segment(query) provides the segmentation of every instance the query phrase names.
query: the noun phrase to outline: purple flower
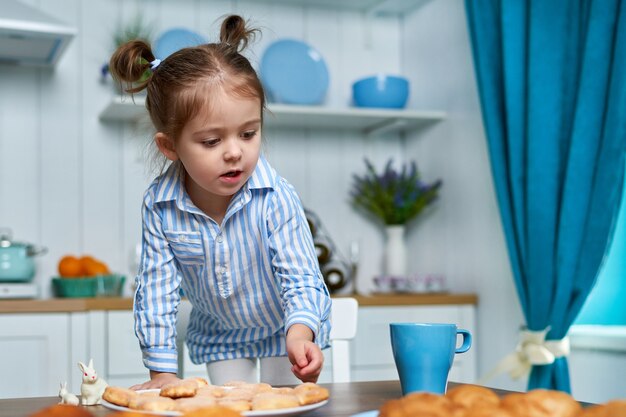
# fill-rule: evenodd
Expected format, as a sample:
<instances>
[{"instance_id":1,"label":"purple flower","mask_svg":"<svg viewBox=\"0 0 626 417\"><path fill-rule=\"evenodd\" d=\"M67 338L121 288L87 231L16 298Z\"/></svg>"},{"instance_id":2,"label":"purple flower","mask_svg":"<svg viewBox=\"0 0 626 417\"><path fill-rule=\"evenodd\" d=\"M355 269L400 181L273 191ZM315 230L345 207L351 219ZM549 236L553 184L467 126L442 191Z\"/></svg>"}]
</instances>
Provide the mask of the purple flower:
<instances>
[{"instance_id":1,"label":"purple flower","mask_svg":"<svg viewBox=\"0 0 626 417\"><path fill-rule=\"evenodd\" d=\"M425 207L433 202L438 195L438 191L441 185L441 179L429 184L421 181L416 162L412 160L409 165L403 164L400 170L395 170L391 158L386 164L383 171L380 175L369 160L365 159L366 172L363 176L353 175L353 185L350 194L353 205L380 220L385 224L403 224L418 215Z\"/></svg>"}]
</instances>

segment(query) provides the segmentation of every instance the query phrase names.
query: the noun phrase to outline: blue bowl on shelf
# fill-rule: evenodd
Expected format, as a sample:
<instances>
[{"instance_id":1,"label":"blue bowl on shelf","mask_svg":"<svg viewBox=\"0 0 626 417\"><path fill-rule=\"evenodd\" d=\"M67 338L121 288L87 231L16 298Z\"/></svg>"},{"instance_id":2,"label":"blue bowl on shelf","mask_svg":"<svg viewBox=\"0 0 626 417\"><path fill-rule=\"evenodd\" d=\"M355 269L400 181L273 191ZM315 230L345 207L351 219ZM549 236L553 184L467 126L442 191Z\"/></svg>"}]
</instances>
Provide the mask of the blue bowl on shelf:
<instances>
[{"instance_id":1,"label":"blue bowl on shelf","mask_svg":"<svg viewBox=\"0 0 626 417\"><path fill-rule=\"evenodd\" d=\"M365 78L355 81L352 86L353 92L353 101L355 106L360 107L383 108L405 108L409 94L409 81L403 77L380 74L378 75Z\"/></svg>"}]
</instances>

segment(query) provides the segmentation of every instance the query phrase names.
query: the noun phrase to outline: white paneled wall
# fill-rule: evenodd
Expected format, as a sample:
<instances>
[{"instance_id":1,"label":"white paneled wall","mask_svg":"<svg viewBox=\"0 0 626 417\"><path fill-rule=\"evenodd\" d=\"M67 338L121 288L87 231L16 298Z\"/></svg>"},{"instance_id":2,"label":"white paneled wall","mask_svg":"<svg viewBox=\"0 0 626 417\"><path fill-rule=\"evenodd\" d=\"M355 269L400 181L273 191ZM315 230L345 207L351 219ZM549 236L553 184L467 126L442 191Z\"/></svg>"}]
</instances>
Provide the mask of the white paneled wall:
<instances>
[{"instance_id":1,"label":"white paneled wall","mask_svg":"<svg viewBox=\"0 0 626 417\"><path fill-rule=\"evenodd\" d=\"M281 5L247 1L137 0L131 1L30 0L26 1L78 29L78 34L54 70L0 66L0 226L13 228L14 239L44 245L50 251L38 260L37 280L45 296L51 296L50 278L56 274L57 259L66 254L90 254L104 260L115 270L133 277L131 260L141 232L140 206L143 192L152 177L146 167L146 148L152 133L144 126L113 122L101 122L97 117L115 93L112 83L100 82L100 69L112 52L112 34L121 22L130 22L139 12L153 27L155 36L167 28L184 26L200 32L210 40L217 39L221 17L232 12L241 14L263 30L263 35L248 53L256 67L268 44L279 38L290 37L304 40L315 46L326 60L330 74L330 86L326 106L343 107L350 105L352 80L378 72L401 73L401 17L393 16L370 18L358 12L333 10L313 6ZM404 141L396 134L370 139L358 133L338 130L268 129L264 133L266 154L279 172L296 186L306 206L316 211L338 245L346 254L351 243L358 242L361 247L359 285L362 290L370 289L372 276L380 271L379 256L383 236L377 227L353 211L348 202L352 173L364 171L363 157L368 157L381 166L389 157L401 158Z\"/></svg>"}]
</instances>

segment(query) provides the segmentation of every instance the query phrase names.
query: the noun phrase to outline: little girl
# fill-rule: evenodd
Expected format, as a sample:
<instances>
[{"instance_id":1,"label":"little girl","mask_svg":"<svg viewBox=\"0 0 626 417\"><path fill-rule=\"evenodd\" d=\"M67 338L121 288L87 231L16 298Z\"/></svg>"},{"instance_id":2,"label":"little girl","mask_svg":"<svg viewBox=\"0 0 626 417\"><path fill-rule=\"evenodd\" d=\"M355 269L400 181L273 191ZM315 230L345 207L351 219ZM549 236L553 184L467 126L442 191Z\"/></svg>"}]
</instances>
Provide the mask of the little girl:
<instances>
[{"instance_id":1,"label":"little girl","mask_svg":"<svg viewBox=\"0 0 626 417\"><path fill-rule=\"evenodd\" d=\"M145 41L135 40L120 46L109 61L114 78L129 85L126 91L135 93L147 88L146 106L156 130L154 140L161 154L172 162L168 169L151 183L144 196L142 211L143 223L142 253L134 302L135 330L142 350L144 364L150 371L150 381L132 387L136 389L158 388L176 379L177 361L175 326L181 287L193 306L186 340L193 363L205 363L212 383L221 384L229 380L256 382L257 357L259 358L261 381L277 385L316 382L323 365L322 348L328 347L330 327L330 299L320 271L311 235L300 200L292 186L277 174L260 152L263 111L266 105L263 87L249 61L241 53L258 30L249 28L241 17L232 15L221 23L220 42L182 49L160 62Z\"/></svg>"}]
</instances>

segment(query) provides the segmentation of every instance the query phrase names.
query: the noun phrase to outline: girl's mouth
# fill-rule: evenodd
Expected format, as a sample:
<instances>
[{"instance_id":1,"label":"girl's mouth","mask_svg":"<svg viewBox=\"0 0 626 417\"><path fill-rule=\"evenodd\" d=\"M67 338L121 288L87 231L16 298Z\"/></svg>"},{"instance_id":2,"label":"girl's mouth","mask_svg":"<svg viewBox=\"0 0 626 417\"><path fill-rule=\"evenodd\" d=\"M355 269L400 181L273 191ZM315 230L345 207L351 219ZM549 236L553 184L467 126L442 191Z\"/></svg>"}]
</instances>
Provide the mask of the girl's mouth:
<instances>
[{"instance_id":1,"label":"girl's mouth","mask_svg":"<svg viewBox=\"0 0 626 417\"><path fill-rule=\"evenodd\" d=\"M241 178L242 172L243 171L237 170L232 170L234 171L229 171L224 174L222 174L220 178L224 181L229 182L236 182Z\"/></svg>"},{"instance_id":2,"label":"girl's mouth","mask_svg":"<svg viewBox=\"0 0 626 417\"><path fill-rule=\"evenodd\" d=\"M241 171L230 171L222 175L224 177L231 177L229 178L235 177L241 174Z\"/></svg>"}]
</instances>

